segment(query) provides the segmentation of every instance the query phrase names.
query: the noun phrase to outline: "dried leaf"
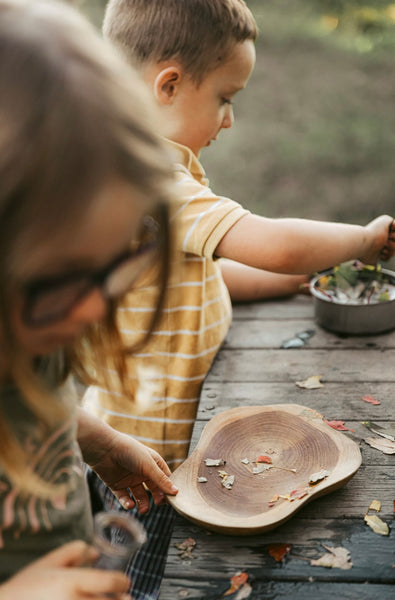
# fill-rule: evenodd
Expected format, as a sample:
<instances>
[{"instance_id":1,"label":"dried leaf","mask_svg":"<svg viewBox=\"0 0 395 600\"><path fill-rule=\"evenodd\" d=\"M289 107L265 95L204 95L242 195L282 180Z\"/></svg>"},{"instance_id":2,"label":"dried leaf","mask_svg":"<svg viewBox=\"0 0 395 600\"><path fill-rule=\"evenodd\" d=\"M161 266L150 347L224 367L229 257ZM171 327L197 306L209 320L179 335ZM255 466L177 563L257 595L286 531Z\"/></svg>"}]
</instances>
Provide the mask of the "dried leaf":
<instances>
[{"instance_id":1,"label":"dried leaf","mask_svg":"<svg viewBox=\"0 0 395 600\"><path fill-rule=\"evenodd\" d=\"M242 585L235 597L234 600L244 600L250 596L252 591L252 587L248 583L244 583L246 584Z\"/></svg>"},{"instance_id":2,"label":"dried leaf","mask_svg":"<svg viewBox=\"0 0 395 600\"><path fill-rule=\"evenodd\" d=\"M324 418L324 422L331 427L336 430L341 431L349 431L354 432L354 430L346 427L344 424L344 421L340 421L336 420L329 421L325 419Z\"/></svg>"},{"instance_id":3,"label":"dried leaf","mask_svg":"<svg viewBox=\"0 0 395 600\"><path fill-rule=\"evenodd\" d=\"M373 500L369 506L367 512L370 510L374 510L377 512L379 512L381 509L381 502L378 500Z\"/></svg>"},{"instance_id":4,"label":"dried leaf","mask_svg":"<svg viewBox=\"0 0 395 600\"><path fill-rule=\"evenodd\" d=\"M301 499L307 495L309 494L309 490L306 488L298 488L300 489L296 489L290 492L290 499L293 500L297 499Z\"/></svg>"},{"instance_id":5,"label":"dried leaf","mask_svg":"<svg viewBox=\"0 0 395 600\"><path fill-rule=\"evenodd\" d=\"M376 533L382 535L389 535L389 528L387 524L383 521L376 515L370 515L366 514L364 518L365 521L372 530Z\"/></svg>"},{"instance_id":6,"label":"dried leaf","mask_svg":"<svg viewBox=\"0 0 395 600\"><path fill-rule=\"evenodd\" d=\"M199 477L197 478L198 482L199 483L206 483L208 481L206 477Z\"/></svg>"},{"instance_id":7,"label":"dried leaf","mask_svg":"<svg viewBox=\"0 0 395 600\"><path fill-rule=\"evenodd\" d=\"M379 400L374 399L372 396L366 395L363 397L361 397L361 401L362 400L365 402L369 403L373 405L379 405L381 404Z\"/></svg>"},{"instance_id":8,"label":"dried leaf","mask_svg":"<svg viewBox=\"0 0 395 600\"><path fill-rule=\"evenodd\" d=\"M235 480L235 476L233 475L227 475L227 476L222 478L222 486L229 490L231 489L233 485Z\"/></svg>"},{"instance_id":9,"label":"dried leaf","mask_svg":"<svg viewBox=\"0 0 395 600\"><path fill-rule=\"evenodd\" d=\"M272 458L266 455L260 455L256 460L255 462L258 463L263 463L272 464Z\"/></svg>"},{"instance_id":10,"label":"dried leaf","mask_svg":"<svg viewBox=\"0 0 395 600\"><path fill-rule=\"evenodd\" d=\"M364 440L368 445L374 448L379 450L385 454L395 454L395 442L384 438L377 438L369 437Z\"/></svg>"},{"instance_id":11,"label":"dried leaf","mask_svg":"<svg viewBox=\"0 0 395 600\"><path fill-rule=\"evenodd\" d=\"M279 494L276 494L269 500L268 505L270 507L274 506L274 505L279 499ZM394 511L395 509L395 500L394 502Z\"/></svg>"},{"instance_id":12,"label":"dried leaf","mask_svg":"<svg viewBox=\"0 0 395 600\"><path fill-rule=\"evenodd\" d=\"M244 464L249 464L249 460L248 458L244 458L240 461Z\"/></svg>"},{"instance_id":13,"label":"dried leaf","mask_svg":"<svg viewBox=\"0 0 395 600\"><path fill-rule=\"evenodd\" d=\"M254 474L258 474L268 470L272 468L272 465L265 464L261 463L262 464L259 464L255 467L253 467L252 472Z\"/></svg>"},{"instance_id":14,"label":"dried leaf","mask_svg":"<svg viewBox=\"0 0 395 600\"><path fill-rule=\"evenodd\" d=\"M350 552L346 548L342 547L328 547L324 545L322 546L329 551L318 559L311 559L309 563L313 566L320 566L330 568L339 568L345 570L350 569L353 565L350 559Z\"/></svg>"},{"instance_id":15,"label":"dried leaf","mask_svg":"<svg viewBox=\"0 0 395 600\"><path fill-rule=\"evenodd\" d=\"M302 388L309 389L315 389L323 387L323 385L321 382L322 375L314 375L309 377L305 380L303 381L296 381L296 385Z\"/></svg>"},{"instance_id":16,"label":"dried leaf","mask_svg":"<svg viewBox=\"0 0 395 600\"><path fill-rule=\"evenodd\" d=\"M230 579L231 585L231 587L223 594L223 598L224 597L232 594L238 590L245 584L247 583L248 579L248 574L244 572L238 572Z\"/></svg>"},{"instance_id":17,"label":"dried leaf","mask_svg":"<svg viewBox=\"0 0 395 600\"><path fill-rule=\"evenodd\" d=\"M267 547L270 556L271 556L278 562L282 562L282 561L286 555L291 551L292 545L288 544L273 544Z\"/></svg>"},{"instance_id":18,"label":"dried leaf","mask_svg":"<svg viewBox=\"0 0 395 600\"><path fill-rule=\"evenodd\" d=\"M226 464L226 461L223 459L222 458L218 459L207 458L205 459L204 459L206 466L210 467L217 466L222 466Z\"/></svg>"},{"instance_id":19,"label":"dried leaf","mask_svg":"<svg viewBox=\"0 0 395 600\"><path fill-rule=\"evenodd\" d=\"M181 559L191 558L195 558L193 554L192 555L192 551L196 545L196 541L192 538L188 537L190 538L186 538L183 542L179 544L175 544L175 547L179 549L178 555L179 555Z\"/></svg>"},{"instance_id":20,"label":"dried leaf","mask_svg":"<svg viewBox=\"0 0 395 600\"><path fill-rule=\"evenodd\" d=\"M312 485L316 484L322 480L330 475L330 471L323 469L322 469L318 472L314 473L310 475L309 480L309 484Z\"/></svg>"},{"instance_id":21,"label":"dried leaf","mask_svg":"<svg viewBox=\"0 0 395 600\"><path fill-rule=\"evenodd\" d=\"M362 424L375 434L390 440L395 441L395 427L388 426L384 427L370 421L363 421Z\"/></svg>"}]
</instances>

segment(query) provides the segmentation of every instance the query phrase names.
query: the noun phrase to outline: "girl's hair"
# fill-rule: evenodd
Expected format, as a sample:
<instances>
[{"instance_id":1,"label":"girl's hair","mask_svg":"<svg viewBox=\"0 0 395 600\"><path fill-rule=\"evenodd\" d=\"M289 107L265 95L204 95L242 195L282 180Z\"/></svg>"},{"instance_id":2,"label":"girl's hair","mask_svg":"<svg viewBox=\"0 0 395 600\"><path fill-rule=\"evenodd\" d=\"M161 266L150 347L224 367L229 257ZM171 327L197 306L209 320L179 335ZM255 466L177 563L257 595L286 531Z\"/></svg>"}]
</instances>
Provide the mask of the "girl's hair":
<instances>
[{"instance_id":1,"label":"girl's hair","mask_svg":"<svg viewBox=\"0 0 395 600\"><path fill-rule=\"evenodd\" d=\"M24 254L50 232L67 229L72 237L73 225L87 214L101 188L116 179L130 184L147 203L146 212L154 217L166 210L171 191L170 166L158 138L153 132L153 114L149 95L140 79L100 38L93 28L71 7L49 0L0 0L0 350L6 353L12 383L19 388L29 408L48 428L65 416L67 409L44 390L29 357L25 355L10 326L11 296L22 283ZM68 355L62 377L73 371L88 382L96 380L94 375L117 369L121 382L125 381L125 357L115 323L115 302L104 322L91 326L84 339L78 341ZM16 485L26 488L23 471L27 458L12 432L12 426L0 414L1 463ZM164 218L162 225L163 243L160 294L155 319L159 313L166 282L168 258L168 219ZM0 413L5 414L4 400L0 393Z\"/></svg>"},{"instance_id":2,"label":"girl's hair","mask_svg":"<svg viewBox=\"0 0 395 600\"><path fill-rule=\"evenodd\" d=\"M104 36L117 46L130 63L142 69L146 63L157 63L171 59L177 60L198 85L206 75L226 61L235 44L250 40L255 40L257 35L257 27L253 16L243 0L108 0L103 26Z\"/></svg>"}]
</instances>

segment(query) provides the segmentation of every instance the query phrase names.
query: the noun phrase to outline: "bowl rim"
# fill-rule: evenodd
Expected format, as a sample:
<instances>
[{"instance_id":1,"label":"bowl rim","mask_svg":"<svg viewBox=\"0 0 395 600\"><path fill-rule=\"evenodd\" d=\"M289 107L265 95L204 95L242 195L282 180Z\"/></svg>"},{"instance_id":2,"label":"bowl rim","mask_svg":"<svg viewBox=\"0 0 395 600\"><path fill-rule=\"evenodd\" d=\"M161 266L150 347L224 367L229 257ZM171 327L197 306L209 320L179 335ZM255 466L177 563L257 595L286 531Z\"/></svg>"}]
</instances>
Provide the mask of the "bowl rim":
<instances>
[{"instance_id":1,"label":"bowl rim","mask_svg":"<svg viewBox=\"0 0 395 600\"><path fill-rule=\"evenodd\" d=\"M324 294L316 289L316 285L320 278L328 275L333 274L334 267L330 268L320 272L311 279L309 284L310 292L315 299L321 300L326 303L340 306L345 307L360 307L360 309L371 309L375 306L387 306L395 302L395 298L381 302L376 302L369 304L363 304L351 301L346 303L345 302L341 302L337 299L331 299L327 298ZM382 273L391 277L395 278L395 272L390 269L382 268L381 271Z\"/></svg>"}]
</instances>

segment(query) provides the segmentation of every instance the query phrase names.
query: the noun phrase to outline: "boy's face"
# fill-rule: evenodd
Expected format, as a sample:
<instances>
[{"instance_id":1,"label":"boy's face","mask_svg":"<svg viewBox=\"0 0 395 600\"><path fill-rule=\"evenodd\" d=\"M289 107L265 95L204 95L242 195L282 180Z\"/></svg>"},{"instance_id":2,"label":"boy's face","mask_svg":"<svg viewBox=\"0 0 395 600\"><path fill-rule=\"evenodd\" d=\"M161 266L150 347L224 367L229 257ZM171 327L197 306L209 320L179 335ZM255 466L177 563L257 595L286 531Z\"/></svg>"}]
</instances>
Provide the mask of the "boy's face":
<instances>
[{"instance_id":1,"label":"boy's face","mask_svg":"<svg viewBox=\"0 0 395 600\"><path fill-rule=\"evenodd\" d=\"M234 119L232 104L232 100L237 92L245 88L255 63L255 50L253 42L249 40L241 43L237 43L227 61L222 65L209 73L198 87L188 78L184 77L180 83L171 108L171 118L168 122L168 131L165 135L173 140L190 148L197 157L201 150L216 139L221 129L231 127Z\"/></svg>"}]
</instances>

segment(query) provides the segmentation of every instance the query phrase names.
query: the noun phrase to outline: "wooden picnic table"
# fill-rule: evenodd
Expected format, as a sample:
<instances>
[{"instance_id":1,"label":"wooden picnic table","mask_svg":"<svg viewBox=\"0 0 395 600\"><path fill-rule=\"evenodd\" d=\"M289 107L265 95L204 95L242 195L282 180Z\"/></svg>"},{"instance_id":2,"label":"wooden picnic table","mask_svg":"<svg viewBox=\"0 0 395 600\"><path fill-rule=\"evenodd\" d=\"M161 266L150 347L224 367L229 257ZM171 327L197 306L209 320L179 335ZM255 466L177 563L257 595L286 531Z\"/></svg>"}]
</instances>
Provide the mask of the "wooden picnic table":
<instances>
[{"instance_id":1,"label":"wooden picnic table","mask_svg":"<svg viewBox=\"0 0 395 600\"><path fill-rule=\"evenodd\" d=\"M215 361L203 387L191 448L193 450L207 421L220 412L236 406L296 403L317 410L328 420L342 420L350 430L343 433L359 443L362 455L362 465L352 479L342 488L307 504L284 524L268 532L248 537L232 536L209 532L178 515L169 550L166 569L159 600L195 599L219 600L230 587L230 579L239 572L247 573L251 587L224 597L255 600L395 600L395 533L391 526L394 516L395 480L395 455L388 455L367 445L362 439L372 435L361 422L368 420L383 424L395 420L394 384L395 380L395 332L363 337L339 336L324 330L314 322L313 300L302 296L278 301L234 306L233 322L225 342ZM324 548L342 546L350 551L353 567L347 570L312 566L309 559L316 559L328 551ZM384 536L374 533L363 520L371 501L381 500L379 517L390 525L390 535ZM281 349L282 342L308 329L314 329L315 333L304 347L293 349ZM294 383L316 374L322 374L323 388L309 390L300 388ZM292 547L281 563L277 562L267 551L272 544L288 544ZM197 542L192 552L193 558L181 559L176 545L191 537ZM381 402L376 406L360 400L367 394Z\"/></svg>"}]
</instances>

